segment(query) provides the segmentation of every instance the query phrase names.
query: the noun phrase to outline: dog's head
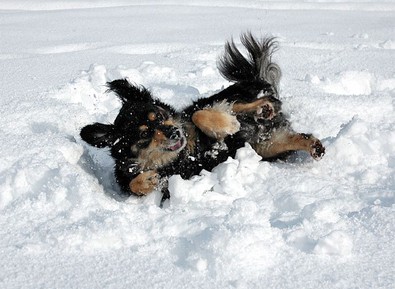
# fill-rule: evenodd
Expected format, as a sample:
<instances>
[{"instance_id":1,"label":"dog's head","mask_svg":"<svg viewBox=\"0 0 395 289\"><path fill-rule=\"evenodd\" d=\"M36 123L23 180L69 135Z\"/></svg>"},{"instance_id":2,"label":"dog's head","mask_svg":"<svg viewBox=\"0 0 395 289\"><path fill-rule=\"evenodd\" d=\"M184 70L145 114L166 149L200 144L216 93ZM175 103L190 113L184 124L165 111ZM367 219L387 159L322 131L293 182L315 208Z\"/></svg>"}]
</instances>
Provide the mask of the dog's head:
<instances>
[{"instance_id":1,"label":"dog's head","mask_svg":"<svg viewBox=\"0 0 395 289\"><path fill-rule=\"evenodd\" d=\"M157 100L154 100L150 92L143 87L138 87L131 84L126 80L117 80L108 83L109 91L115 92L121 100L123 105L113 124L106 124L96 123L86 126L82 129L80 134L83 140L96 147L110 147L112 156L119 161L133 160L143 169L154 169L170 163L186 145L186 138L181 123L176 117L175 111L169 106Z\"/></svg>"}]
</instances>

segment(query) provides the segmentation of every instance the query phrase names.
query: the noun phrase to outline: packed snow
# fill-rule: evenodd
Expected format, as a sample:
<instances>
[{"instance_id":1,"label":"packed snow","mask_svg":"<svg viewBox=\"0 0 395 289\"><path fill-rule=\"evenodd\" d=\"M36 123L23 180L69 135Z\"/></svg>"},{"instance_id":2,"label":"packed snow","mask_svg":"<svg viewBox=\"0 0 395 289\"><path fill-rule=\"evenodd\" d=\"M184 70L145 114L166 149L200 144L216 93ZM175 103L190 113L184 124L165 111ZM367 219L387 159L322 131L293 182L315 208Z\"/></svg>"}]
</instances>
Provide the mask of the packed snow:
<instances>
[{"instance_id":1,"label":"packed snow","mask_svg":"<svg viewBox=\"0 0 395 289\"><path fill-rule=\"evenodd\" d=\"M0 225L0 288L376 288L393 288L395 284L395 176L395 16L395 1L313 1L250 0L170 1L93 1L5 0L0 2L0 61L2 73L0 91ZM90 122L113 122L121 105L113 94L106 93L105 82L123 77L149 88L158 98L180 109L200 97L205 97L230 84L217 73L216 61L223 50L224 41L250 29L254 35L272 35L277 37L281 47L274 57L282 68L281 99L296 131L315 134L326 145L326 154L319 163L300 152L288 162L264 163L248 144L225 162L188 180L173 175L168 182L172 198L160 209L160 192L142 198L126 196L118 191L112 172L113 162L106 150L90 147L79 138L79 129Z\"/></svg>"}]
</instances>

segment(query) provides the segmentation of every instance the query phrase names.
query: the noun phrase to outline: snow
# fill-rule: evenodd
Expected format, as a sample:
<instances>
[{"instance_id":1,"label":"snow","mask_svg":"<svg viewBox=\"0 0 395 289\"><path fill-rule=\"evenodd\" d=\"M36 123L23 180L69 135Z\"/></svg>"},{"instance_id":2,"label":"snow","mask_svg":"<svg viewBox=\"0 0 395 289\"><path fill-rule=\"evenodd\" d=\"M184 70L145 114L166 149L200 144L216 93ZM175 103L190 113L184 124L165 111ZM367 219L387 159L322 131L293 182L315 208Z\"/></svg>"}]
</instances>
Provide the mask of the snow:
<instances>
[{"instance_id":1,"label":"snow","mask_svg":"<svg viewBox=\"0 0 395 289\"><path fill-rule=\"evenodd\" d=\"M386 288L393 288L395 281L395 204L395 140L394 1L279 1L238 0L186 1L92 1L6 0L0 2L0 60L2 71L0 91L0 273L0 288ZM117 191L112 173L112 161L107 151L89 147L79 137L80 127L93 122L112 122L121 106L113 95L105 93L105 81L125 77L150 88L156 96L178 108L182 108L198 97L204 97L229 84L217 73L216 60L222 51L224 40L248 30L257 35L275 35L280 42L280 49L274 56L282 68L281 97L295 129L302 132L311 132L324 141L327 154L317 163L301 152L289 163L262 163L259 156L247 145L211 172L205 171L187 181L173 175L168 186L173 197L159 209L160 193L156 192L144 198L126 197Z\"/></svg>"}]
</instances>

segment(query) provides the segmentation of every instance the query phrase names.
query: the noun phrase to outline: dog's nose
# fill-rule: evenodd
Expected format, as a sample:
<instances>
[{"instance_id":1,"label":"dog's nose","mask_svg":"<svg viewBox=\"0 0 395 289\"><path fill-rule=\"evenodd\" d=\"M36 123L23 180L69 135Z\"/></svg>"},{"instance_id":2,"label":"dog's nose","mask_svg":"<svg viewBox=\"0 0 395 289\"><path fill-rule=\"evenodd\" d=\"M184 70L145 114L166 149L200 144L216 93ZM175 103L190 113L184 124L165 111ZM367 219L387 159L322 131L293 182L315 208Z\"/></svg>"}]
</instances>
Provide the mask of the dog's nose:
<instances>
[{"instance_id":1,"label":"dog's nose","mask_svg":"<svg viewBox=\"0 0 395 289\"><path fill-rule=\"evenodd\" d=\"M182 134L180 130L181 129L174 128L176 129L172 130L171 134L169 138L169 139L173 140L177 140L181 138Z\"/></svg>"}]
</instances>

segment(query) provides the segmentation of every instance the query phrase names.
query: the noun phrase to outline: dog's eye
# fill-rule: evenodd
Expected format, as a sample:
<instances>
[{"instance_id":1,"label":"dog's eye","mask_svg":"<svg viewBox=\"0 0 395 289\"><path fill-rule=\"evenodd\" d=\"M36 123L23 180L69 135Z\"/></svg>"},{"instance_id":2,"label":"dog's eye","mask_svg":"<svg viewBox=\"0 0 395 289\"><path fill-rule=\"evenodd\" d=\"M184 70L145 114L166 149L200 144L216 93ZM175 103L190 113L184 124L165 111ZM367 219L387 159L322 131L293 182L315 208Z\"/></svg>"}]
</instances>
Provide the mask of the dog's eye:
<instances>
[{"instance_id":1,"label":"dog's eye","mask_svg":"<svg viewBox=\"0 0 395 289\"><path fill-rule=\"evenodd\" d=\"M156 120L160 122L164 121L165 119L164 115L162 113L158 112L157 114L156 112Z\"/></svg>"},{"instance_id":2,"label":"dog's eye","mask_svg":"<svg viewBox=\"0 0 395 289\"><path fill-rule=\"evenodd\" d=\"M143 138L148 138L149 134L148 130L146 130L141 132L140 133L140 137Z\"/></svg>"}]
</instances>

